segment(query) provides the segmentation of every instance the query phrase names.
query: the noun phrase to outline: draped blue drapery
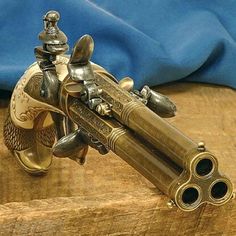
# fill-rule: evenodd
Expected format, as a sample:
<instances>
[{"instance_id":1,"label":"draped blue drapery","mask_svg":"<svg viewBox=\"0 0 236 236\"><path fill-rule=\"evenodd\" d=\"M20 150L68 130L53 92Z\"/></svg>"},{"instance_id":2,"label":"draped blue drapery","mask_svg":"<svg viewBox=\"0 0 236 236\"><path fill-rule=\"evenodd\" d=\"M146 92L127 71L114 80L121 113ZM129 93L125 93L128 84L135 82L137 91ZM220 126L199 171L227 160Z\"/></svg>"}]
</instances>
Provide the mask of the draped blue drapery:
<instances>
[{"instance_id":1,"label":"draped blue drapery","mask_svg":"<svg viewBox=\"0 0 236 236\"><path fill-rule=\"evenodd\" d=\"M207 82L227 85L236 88L236 42L236 0L230 0L225 1L219 0L112 0L75 1L71 0L61 1L57 0L42 0L38 1L26 0L19 1L11 0L0 0L0 85L0 89L12 90L16 82L28 66L35 60L33 52L34 47L40 44L36 35L43 29L42 16L49 10L58 10L62 16L58 26L67 34L71 49L78 38L84 34L90 34L95 40L95 50L92 60L104 67L119 79L128 76L134 78L137 89L146 83L151 86L167 82L185 79L192 81Z\"/></svg>"}]
</instances>

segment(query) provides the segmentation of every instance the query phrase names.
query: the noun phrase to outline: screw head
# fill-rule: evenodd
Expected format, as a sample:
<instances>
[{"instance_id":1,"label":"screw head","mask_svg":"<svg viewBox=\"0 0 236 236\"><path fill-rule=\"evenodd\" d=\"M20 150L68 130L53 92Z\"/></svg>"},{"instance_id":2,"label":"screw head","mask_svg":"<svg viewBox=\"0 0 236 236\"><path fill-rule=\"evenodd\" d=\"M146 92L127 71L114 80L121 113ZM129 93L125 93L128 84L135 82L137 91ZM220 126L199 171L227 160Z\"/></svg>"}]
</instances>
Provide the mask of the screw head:
<instances>
[{"instance_id":1,"label":"screw head","mask_svg":"<svg viewBox=\"0 0 236 236\"><path fill-rule=\"evenodd\" d=\"M201 140L198 144L198 148L196 148L200 151L205 151L205 143L202 141Z\"/></svg>"},{"instance_id":2,"label":"screw head","mask_svg":"<svg viewBox=\"0 0 236 236\"><path fill-rule=\"evenodd\" d=\"M167 203L167 207L171 209L172 208L176 206L173 200L169 200Z\"/></svg>"}]
</instances>

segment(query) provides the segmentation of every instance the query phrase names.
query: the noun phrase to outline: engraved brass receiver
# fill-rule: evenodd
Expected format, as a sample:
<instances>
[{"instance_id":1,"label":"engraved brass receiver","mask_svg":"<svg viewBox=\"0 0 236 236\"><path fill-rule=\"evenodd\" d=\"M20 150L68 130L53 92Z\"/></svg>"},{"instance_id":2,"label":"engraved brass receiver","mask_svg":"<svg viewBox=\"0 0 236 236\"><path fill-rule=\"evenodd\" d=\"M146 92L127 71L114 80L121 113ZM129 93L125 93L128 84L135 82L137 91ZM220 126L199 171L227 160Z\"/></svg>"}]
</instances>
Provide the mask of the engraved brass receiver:
<instances>
[{"instance_id":1,"label":"engraved brass receiver","mask_svg":"<svg viewBox=\"0 0 236 236\"><path fill-rule=\"evenodd\" d=\"M83 165L89 145L97 150L102 154L106 154L110 149L149 180L164 193L181 209L185 211L192 211L204 203L208 203L219 206L229 201L232 197L233 189L232 182L218 171L218 162L215 156L206 149L203 142L195 143L161 117L167 117L174 116L176 109L174 104L165 96L155 92L145 85L141 91L133 89L133 80L127 77L118 82L112 75L103 68L90 61L94 45L93 40L89 35L85 35L77 41L70 57L62 55L68 49L66 36L59 30L57 23L59 16L58 12L50 11L44 18L45 27L40 36L44 46L35 48L37 62L30 66L18 82L13 92L9 108L9 113L4 126L4 135L5 143L20 164L28 173L38 175L46 173L51 165L52 153L58 157L68 157Z\"/></svg>"}]
</instances>

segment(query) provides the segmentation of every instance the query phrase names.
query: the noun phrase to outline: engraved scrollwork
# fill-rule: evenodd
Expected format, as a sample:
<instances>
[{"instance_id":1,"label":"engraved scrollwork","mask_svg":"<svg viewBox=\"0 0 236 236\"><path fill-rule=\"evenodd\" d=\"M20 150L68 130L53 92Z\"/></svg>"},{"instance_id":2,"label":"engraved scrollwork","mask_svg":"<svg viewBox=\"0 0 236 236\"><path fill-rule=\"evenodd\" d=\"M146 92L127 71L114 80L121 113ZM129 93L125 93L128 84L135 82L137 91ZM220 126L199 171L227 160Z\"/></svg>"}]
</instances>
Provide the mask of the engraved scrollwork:
<instances>
[{"instance_id":1,"label":"engraved scrollwork","mask_svg":"<svg viewBox=\"0 0 236 236\"><path fill-rule=\"evenodd\" d=\"M70 108L70 115L72 119L73 120L80 126L90 133L101 142L104 144L108 143L107 142L107 138L113 129L105 122L99 117L95 115L92 111L83 104L76 100Z\"/></svg>"},{"instance_id":2,"label":"engraved scrollwork","mask_svg":"<svg viewBox=\"0 0 236 236\"><path fill-rule=\"evenodd\" d=\"M24 76L17 84L15 88L15 91L12 96L11 106L12 110L14 113L15 115L16 113L16 100L21 103L28 102L29 98L24 94L23 88L24 88L27 81L26 77Z\"/></svg>"},{"instance_id":3,"label":"engraved scrollwork","mask_svg":"<svg viewBox=\"0 0 236 236\"><path fill-rule=\"evenodd\" d=\"M29 106L27 111L20 113L19 118L19 120L23 122L29 120L34 120L39 113L45 110L45 108L39 107L33 107Z\"/></svg>"},{"instance_id":4,"label":"engraved scrollwork","mask_svg":"<svg viewBox=\"0 0 236 236\"><path fill-rule=\"evenodd\" d=\"M104 77L97 75L96 77L95 75L96 81L96 83L102 88L103 92L101 95L102 99L103 99L107 102L112 105L112 110L113 110L120 113L122 111L123 107L126 103L128 103L133 100L132 99L126 91L124 91L116 85L115 84L113 85L114 82Z\"/></svg>"}]
</instances>

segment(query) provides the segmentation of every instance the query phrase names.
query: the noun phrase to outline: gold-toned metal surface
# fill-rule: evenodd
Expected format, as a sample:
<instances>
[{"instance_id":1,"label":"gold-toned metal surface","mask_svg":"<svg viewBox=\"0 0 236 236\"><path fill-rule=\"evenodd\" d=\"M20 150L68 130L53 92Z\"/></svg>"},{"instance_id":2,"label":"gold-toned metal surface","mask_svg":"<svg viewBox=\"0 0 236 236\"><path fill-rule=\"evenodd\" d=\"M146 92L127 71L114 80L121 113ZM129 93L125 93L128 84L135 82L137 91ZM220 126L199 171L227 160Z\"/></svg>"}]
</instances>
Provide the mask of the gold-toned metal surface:
<instances>
[{"instance_id":1,"label":"gold-toned metal surface","mask_svg":"<svg viewBox=\"0 0 236 236\"><path fill-rule=\"evenodd\" d=\"M123 78L123 79L119 81L119 86L123 89L129 92L133 90L134 86L134 82L131 78L127 77Z\"/></svg>"},{"instance_id":2,"label":"gold-toned metal surface","mask_svg":"<svg viewBox=\"0 0 236 236\"><path fill-rule=\"evenodd\" d=\"M207 151L198 151L198 145L186 137L179 131L174 137L168 136L168 132L178 132L170 124L162 120L161 125L164 123L166 130L163 131L167 141L170 142L170 148L175 147L170 141L174 142L173 138L178 138L184 142L192 144L188 146L181 146L186 153L182 158L177 160L170 155L168 150L163 149L163 151L156 145L154 145L142 136L138 135L135 131L124 126L114 118L104 119L78 100L74 98L69 102L69 116L75 123L87 130L119 156L141 173L162 191L173 199L177 206L186 211L194 210L202 204L207 202L215 205L219 205L225 203L231 199L233 188L231 182L225 177L218 172L218 163L213 154ZM227 184L227 191L219 199L213 198L210 189L215 185L214 180L217 180ZM222 191L219 185L216 191ZM147 118L150 111L150 110L145 113ZM162 138L156 137L162 143ZM168 147L169 143L164 143ZM146 130L150 129L147 125ZM146 128L140 125L139 127Z\"/></svg>"},{"instance_id":3,"label":"gold-toned metal surface","mask_svg":"<svg viewBox=\"0 0 236 236\"><path fill-rule=\"evenodd\" d=\"M142 90L135 90L132 79L127 77L119 82L108 72L102 67L90 62L94 47L93 39L88 35L84 35L76 43L70 58L59 53L49 64L54 68L50 73L40 63L31 65L19 81L12 95L9 114L4 127L4 141L24 170L31 174L45 174L51 165L52 155L62 158L67 157L81 164L84 163L87 152L89 146L96 149L101 154L106 154L110 149L149 180L164 193L170 197L169 207L177 206L184 211L191 211L203 204L208 203L218 206L227 203L233 196L233 187L230 180L219 172L217 159L206 147L204 142L196 143L161 117L170 117L175 115L176 107L167 97L152 90L146 85ZM58 89L46 89L42 86L46 82L50 88L56 81L56 85L60 84ZM59 15L51 11L49 15L51 21L59 19ZM44 88L47 94L51 91L52 100L47 96L41 94ZM48 39L48 30L46 26L43 36ZM66 39L63 35L65 43L62 45L66 47Z\"/></svg>"}]
</instances>

